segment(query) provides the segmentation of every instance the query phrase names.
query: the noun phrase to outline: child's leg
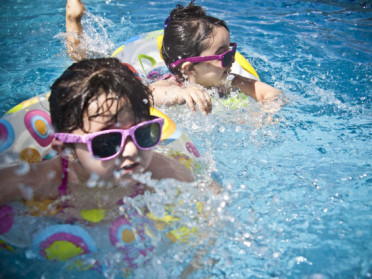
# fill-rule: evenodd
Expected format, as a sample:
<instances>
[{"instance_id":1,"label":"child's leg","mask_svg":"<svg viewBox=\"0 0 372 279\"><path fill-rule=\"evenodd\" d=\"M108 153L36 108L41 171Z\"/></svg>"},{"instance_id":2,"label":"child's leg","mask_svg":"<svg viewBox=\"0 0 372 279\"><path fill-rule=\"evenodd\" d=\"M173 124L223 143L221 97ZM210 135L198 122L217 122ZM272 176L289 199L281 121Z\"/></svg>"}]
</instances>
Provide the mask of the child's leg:
<instances>
[{"instance_id":1,"label":"child's leg","mask_svg":"<svg viewBox=\"0 0 372 279\"><path fill-rule=\"evenodd\" d=\"M67 43L67 48L70 58L71 58L77 61L81 60L86 58L86 52L80 44L79 37L82 35L83 31L81 23L81 19L85 11L85 7L81 0L67 0L66 7L66 21Z\"/></svg>"}]
</instances>

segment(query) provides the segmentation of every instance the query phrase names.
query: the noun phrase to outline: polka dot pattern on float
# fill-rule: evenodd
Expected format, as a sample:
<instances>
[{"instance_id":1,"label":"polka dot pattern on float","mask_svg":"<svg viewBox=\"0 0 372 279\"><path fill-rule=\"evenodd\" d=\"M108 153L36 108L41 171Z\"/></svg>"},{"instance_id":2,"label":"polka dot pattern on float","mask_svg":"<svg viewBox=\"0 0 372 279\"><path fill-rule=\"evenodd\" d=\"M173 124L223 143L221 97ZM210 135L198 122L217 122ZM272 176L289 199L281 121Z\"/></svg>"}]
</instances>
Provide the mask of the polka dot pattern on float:
<instances>
[{"instance_id":1,"label":"polka dot pattern on float","mask_svg":"<svg viewBox=\"0 0 372 279\"><path fill-rule=\"evenodd\" d=\"M24 123L26 128L35 140L40 146L45 147L51 143L53 139L53 135L51 127L51 121L50 116L47 112L40 110L31 110L25 114Z\"/></svg>"},{"instance_id":2,"label":"polka dot pattern on float","mask_svg":"<svg viewBox=\"0 0 372 279\"><path fill-rule=\"evenodd\" d=\"M139 215L134 212L135 218L131 218L131 222L123 216L118 218L111 224L109 233L110 237L111 244L125 253L125 259L128 263L135 265L132 261L137 258L140 254L144 256L149 252L151 252L154 248L151 238L157 234L156 229L152 221Z\"/></svg>"},{"instance_id":3,"label":"polka dot pattern on float","mask_svg":"<svg viewBox=\"0 0 372 279\"><path fill-rule=\"evenodd\" d=\"M2 152L7 149L14 143L15 137L15 133L11 123L4 119L0 119L0 152Z\"/></svg>"},{"instance_id":4,"label":"polka dot pattern on float","mask_svg":"<svg viewBox=\"0 0 372 279\"><path fill-rule=\"evenodd\" d=\"M37 150L33 148L26 148L21 151L19 156L21 160L22 161L26 162L30 164L34 164L40 162L41 160L41 156L38 150Z\"/></svg>"},{"instance_id":5,"label":"polka dot pattern on float","mask_svg":"<svg viewBox=\"0 0 372 279\"><path fill-rule=\"evenodd\" d=\"M113 246L115 246L119 247L133 243L136 239L137 231L132 226L130 222L124 217L120 217L113 222L110 228L110 239Z\"/></svg>"}]
</instances>

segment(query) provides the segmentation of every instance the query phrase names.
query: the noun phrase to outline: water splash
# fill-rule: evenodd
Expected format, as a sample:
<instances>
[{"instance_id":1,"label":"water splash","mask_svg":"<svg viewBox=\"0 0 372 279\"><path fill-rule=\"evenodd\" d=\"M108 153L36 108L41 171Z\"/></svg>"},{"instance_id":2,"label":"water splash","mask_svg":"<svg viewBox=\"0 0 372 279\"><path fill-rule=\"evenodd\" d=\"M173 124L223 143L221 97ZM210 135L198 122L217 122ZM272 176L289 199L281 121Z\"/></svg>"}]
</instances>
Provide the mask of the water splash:
<instances>
[{"instance_id":1,"label":"water splash","mask_svg":"<svg viewBox=\"0 0 372 279\"><path fill-rule=\"evenodd\" d=\"M115 48L115 44L113 42L110 38L109 33L114 26L113 22L106 18L102 17L86 12L82 20L83 29L84 31L80 40L82 49L86 50L87 56L91 58L98 57L109 57ZM63 41L61 42L65 42L67 37L67 33L60 33L54 37Z\"/></svg>"}]
</instances>

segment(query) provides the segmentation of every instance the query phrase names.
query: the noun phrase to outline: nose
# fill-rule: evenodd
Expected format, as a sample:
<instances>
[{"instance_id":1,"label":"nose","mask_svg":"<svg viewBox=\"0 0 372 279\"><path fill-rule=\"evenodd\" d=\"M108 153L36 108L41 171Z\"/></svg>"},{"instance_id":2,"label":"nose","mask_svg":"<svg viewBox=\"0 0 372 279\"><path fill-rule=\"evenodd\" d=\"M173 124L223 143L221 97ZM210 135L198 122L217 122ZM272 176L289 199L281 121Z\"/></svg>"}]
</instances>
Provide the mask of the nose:
<instances>
[{"instance_id":1,"label":"nose","mask_svg":"<svg viewBox=\"0 0 372 279\"><path fill-rule=\"evenodd\" d=\"M138 153L138 149L137 147L130 136L127 136L123 149L121 152L121 156L124 157L135 157Z\"/></svg>"}]
</instances>

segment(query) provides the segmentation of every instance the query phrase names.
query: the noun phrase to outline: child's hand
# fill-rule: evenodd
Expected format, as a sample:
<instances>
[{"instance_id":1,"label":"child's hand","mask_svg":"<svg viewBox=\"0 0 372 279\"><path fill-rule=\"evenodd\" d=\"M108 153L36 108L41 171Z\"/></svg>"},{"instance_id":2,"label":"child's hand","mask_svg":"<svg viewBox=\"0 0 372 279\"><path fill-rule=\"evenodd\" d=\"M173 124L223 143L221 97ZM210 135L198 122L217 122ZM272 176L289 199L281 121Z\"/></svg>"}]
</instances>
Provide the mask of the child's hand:
<instances>
[{"instance_id":1,"label":"child's hand","mask_svg":"<svg viewBox=\"0 0 372 279\"><path fill-rule=\"evenodd\" d=\"M195 103L203 115L210 113L212 110L212 104L211 99L208 93L202 86L194 84L189 84L180 87L176 82L169 80L161 80L150 85L153 94L155 106L167 105L182 104L187 104L194 113L196 110Z\"/></svg>"},{"instance_id":2,"label":"child's hand","mask_svg":"<svg viewBox=\"0 0 372 279\"><path fill-rule=\"evenodd\" d=\"M186 102L190 109L194 112L196 111L195 104L196 104L203 115L210 113L212 110L212 102L210 97L208 93L205 89L200 86L196 85L189 85L185 87L180 87L178 92L178 97L181 103L177 103L181 104Z\"/></svg>"}]
</instances>

